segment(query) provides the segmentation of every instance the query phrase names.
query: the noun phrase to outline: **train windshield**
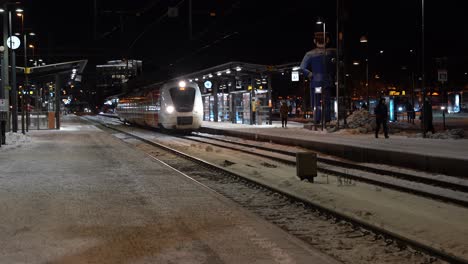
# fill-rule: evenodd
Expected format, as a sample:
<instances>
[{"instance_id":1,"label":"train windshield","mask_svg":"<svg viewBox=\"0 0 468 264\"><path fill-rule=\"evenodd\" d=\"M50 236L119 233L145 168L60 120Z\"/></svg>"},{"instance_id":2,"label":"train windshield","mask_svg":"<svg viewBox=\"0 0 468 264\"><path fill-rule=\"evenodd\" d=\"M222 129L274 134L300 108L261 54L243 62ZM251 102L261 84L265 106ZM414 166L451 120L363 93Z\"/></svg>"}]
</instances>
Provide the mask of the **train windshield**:
<instances>
[{"instance_id":1,"label":"train windshield","mask_svg":"<svg viewBox=\"0 0 468 264\"><path fill-rule=\"evenodd\" d=\"M169 89L170 94L175 108L177 112L191 112L193 109L195 98L195 89L190 87L185 87L183 88L173 88Z\"/></svg>"}]
</instances>

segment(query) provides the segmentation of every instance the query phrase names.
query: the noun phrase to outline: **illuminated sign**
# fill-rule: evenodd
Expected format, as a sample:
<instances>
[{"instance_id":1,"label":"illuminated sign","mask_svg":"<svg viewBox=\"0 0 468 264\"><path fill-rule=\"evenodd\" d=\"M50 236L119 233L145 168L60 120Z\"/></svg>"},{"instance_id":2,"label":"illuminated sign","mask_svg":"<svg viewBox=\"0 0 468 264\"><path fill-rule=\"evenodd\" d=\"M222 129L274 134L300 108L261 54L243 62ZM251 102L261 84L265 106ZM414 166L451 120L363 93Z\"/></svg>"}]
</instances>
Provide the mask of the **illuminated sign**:
<instances>
[{"instance_id":1,"label":"illuminated sign","mask_svg":"<svg viewBox=\"0 0 468 264\"><path fill-rule=\"evenodd\" d=\"M447 73L447 70L438 70L438 81L443 82L447 82L447 78L448 80L447 75L448 77Z\"/></svg>"},{"instance_id":2,"label":"illuminated sign","mask_svg":"<svg viewBox=\"0 0 468 264\"><path fill-rule=\"evenodd\" d=\"M21 42L19 38L15 36L12 36L7 38L7 44L8 48L10 48L14 50L18 48L19 48Z\"/></svg>"},{"instance_id":3,"label":"illuminated sign","mask_svg":"<svg viewBox=\"0 0 468 264\"><path fill-rule=\"evenodd\" d=\"M0 111L8 111L8 99L0 99Z\"/></svg>"},{"instance_id":4,"label":"illuminated sign","mask_svg":"<svg viewBox=\"0 0 468 264\"><path fill-rule=\"evenodd\" d=\"M394 108L395 107L394 103L394 99L392 97L389 101L389 109L390 121L395 121Z\"/></svg>"},{"instance_id":5,"label":"illuminated sign","mask_svg":"<svg viewBox=\"0 0 468 264\"><path fill-rule=\"evenodd\" d=\"M236 89L241 89L242 87L242 82L240 80L236 80Z\"/></svg>"},{"instance_id":6,"label":"illuminated sign","mask_svg":"<svg viewBox=\"0 0 468 264\"><path fill-rule=\"evenodd\" d=\"M295 82L299 81L299 72L297 71L292 71L291 75L291 79L294 83Z\"/></svg>"},{"instance_id":7,"label":"illuminated sign","mask_svg":"<svg viewBox=\"0 0 468 264\"><path fill-rule=\"evenodd\" d=\"M204 87L207 89L211 89L212 87L212 82L208 80L204 82Z\"/></svg>"}]
</instances>

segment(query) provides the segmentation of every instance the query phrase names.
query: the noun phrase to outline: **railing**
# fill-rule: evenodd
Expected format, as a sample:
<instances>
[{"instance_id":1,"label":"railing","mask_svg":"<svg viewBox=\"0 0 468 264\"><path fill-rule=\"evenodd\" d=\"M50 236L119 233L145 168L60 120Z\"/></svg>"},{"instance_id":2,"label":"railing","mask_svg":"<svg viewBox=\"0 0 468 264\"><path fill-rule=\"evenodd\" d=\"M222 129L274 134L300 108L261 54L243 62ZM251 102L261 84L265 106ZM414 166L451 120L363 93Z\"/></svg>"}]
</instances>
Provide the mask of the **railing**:
<instances>
[{"instance_id":1,"label":"railing","mask_svg":"<svg viewBox=\"0 0 468 264\"><path fill-rule=\"evenodd\" d=\"M29 112L25 113L24 118L24 123L25 129L30 130L37 130L50 129L49 124L49 113L40 111L38 112ZM23 122L22 120L23 116L21 112L19 112L18 115L18 128L19 132L22 128L22 124Z\"/></svg>"}]
</instances>

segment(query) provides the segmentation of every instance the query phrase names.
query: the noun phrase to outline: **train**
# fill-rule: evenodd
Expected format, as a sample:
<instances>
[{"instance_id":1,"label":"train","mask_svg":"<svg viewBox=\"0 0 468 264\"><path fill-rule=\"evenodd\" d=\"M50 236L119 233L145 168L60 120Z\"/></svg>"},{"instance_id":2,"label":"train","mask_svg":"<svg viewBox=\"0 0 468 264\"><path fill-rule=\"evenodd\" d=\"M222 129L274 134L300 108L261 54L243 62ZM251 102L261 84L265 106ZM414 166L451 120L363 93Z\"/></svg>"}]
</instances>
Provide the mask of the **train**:
<instances>
[{"instance_id":1,"label":"train","mask_svg":"<svg viewBox=\"0 0 468 264\"><path fill-rule=\"evenodd\" d=\"M125 95L120 98L116 108L116 113L122 121L142 126L172 130L194 131L200 129L203 118L203 109L202 98L199 86L193 82L182 81L171 81L161 84L153 85L139 91Z\"/></svg>"}]
</instances>

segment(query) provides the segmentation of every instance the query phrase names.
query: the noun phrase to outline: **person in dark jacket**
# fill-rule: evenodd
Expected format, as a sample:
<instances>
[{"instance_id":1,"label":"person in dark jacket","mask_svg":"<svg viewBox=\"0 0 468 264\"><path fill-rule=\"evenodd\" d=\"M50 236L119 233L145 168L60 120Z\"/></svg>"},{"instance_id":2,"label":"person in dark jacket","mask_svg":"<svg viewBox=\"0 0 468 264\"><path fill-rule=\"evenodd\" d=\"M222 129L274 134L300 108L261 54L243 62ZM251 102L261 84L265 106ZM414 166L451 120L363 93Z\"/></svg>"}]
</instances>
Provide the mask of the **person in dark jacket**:
<instances>
[{"instance_id":1,"label":"person in dark jacket","mask_svg":"<svg viewBox=\"0 0 468 264\"><path fill-rule=\"evenodd\" d=\"M419 118L422 119L424 127L424 130L426 133L430 131L431 131L434 135L435 131L433 124L432 105L429 98L427 97L426 97L423 105L422 116Z\"/></svg>"},{"instance_id":2,"label":"person in dark jacket","mask_svg":"<svg viewBox=\"0 0 468 264\"><path fill-rule=\"evenodd\" d=\"M375 137L378 138L378 134L380 129L381 124L383 126L383 130L384 132L385 138L388 138L388 129L387 125L388 115L388 109L385 103L385 99L381 98L378 104L375 109L376 120L376 124Z\"/></svg>"},{"instance_id":3,"label":"person in dark jacket","mask_svg":"<svg viewBox=\"0 0 468 264\"><path fill-rule=\"evenodd\" d=\"M412 102L408 102L406 106L407 116L408 121L409 123L413 123L414 125L415 113L414 108L412 104L410 103Z\"/></svg>"},{"instance_id":4,"label":"person in dark jacket","mask_svg":"<svg viewBox=\"0 0 468 264\"><path fill-rule=\"evenodd\" d=\"M280 108L280 113L282 124L282 128L287 127L287 121L289 110L288 106L287 106L286 102L283 102Z\"/></svg>"}]
</instances>

